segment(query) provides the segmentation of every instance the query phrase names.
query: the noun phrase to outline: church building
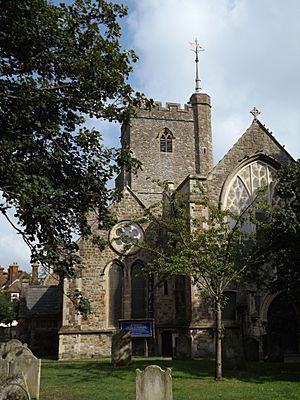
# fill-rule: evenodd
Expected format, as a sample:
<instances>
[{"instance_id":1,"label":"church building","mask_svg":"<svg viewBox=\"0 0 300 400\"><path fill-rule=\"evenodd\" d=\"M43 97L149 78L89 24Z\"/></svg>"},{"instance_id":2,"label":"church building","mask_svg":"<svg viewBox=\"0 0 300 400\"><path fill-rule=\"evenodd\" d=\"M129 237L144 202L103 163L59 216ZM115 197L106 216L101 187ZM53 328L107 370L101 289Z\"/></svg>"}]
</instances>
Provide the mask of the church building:
<instances>
[{"instance_id":1,"label":"church building","mask_svg":"<svg viewBox=\"0 0 300 400\"><path fill-rule=\"evenodd\" d=\"M157 181L167 181L175 191L189 195L191 204L193 189L200 180L214 204L239 212L247 201L251 199L258 187L267 185L271 199L276 169L294 160L258 119L258 110L252 109L253 121L229 151L217 164L213 166L213 157L210 95L201 92L198 86L185 106L173 103L162 104L158 102L151 110L139 109L128 125L122 126L121 145L131 149L135 157L142 162L143 168L137 174L123 170L116 180L116 184L123 194L121 201L111 205L111 211L117 218L117 223L111 230L99 232L104 238L111 239L110 244L102 252L93 244L92 240L80 239L79 244L83 265L82 275L74 281L65 281L64 292L78 288L88 297L93 311L86 318L76 313L70 300L65 296L63 300L62 326L59 332L59 359L103 355L110 356L112 336L121 328L132 330L133 353L143 355L160 355L178 357L186 350L186 357L214 357L214 321L212 312L202 299L199 290L192 285L188 277L174 276L157 283L140 272L149 259L147 252L134 246L129 248L121 241L124 232L138 240L145 235L144 228L136 222L145 209L162 198L162 190ZM247 290L240 291L235 287L227 293L228 302L223 313L225 332L231 333L227 337L231 345L246 349L246 358L254 360L270 359L282 361L299 353L300 310L280 294L264 293L252 287ZM99 229L95 223L95 232Z\"/></svg>"}]
</instances>

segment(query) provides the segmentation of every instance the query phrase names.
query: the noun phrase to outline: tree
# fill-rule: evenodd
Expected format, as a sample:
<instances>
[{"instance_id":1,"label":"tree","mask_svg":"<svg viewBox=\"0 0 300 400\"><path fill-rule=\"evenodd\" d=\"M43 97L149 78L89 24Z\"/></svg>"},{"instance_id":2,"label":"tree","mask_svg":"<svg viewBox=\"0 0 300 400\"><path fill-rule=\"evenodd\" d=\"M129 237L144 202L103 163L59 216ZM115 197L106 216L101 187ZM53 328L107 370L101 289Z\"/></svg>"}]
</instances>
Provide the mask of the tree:
<instances>
[{"instance_id":1,"label":"tree","mask_svg":"<svg viewBox=\"0 0 300 400\"><path fill-rule=\"evenodd\" d=\"M74 234L86 236L91 233L89 218L92 212L97 218L98 224L104 226L112 221L107 208L110 201L120 198L119 192L107 188L107 183L125 164L127 169L138 168L140 164L129 151L104 147L100 133L94 129L88 129L85 124L88 116L122 123L127 121L135 107L150 104L142 94L134 91L126 81L137 58L134 52L123 49L119 41L121 34L118 19L127 15L127 8L104 0L76 0L71 4L54 5L44 0L0 0L0 7L0 133L0 189L2 193L0 211L31 248L33 261L37 260L45 266L51 265L62 277L74 277L80 266ZM14 223L9 212L12 208L18 223Z\"/></svg>"},{"instance_id":2,"label":"tree","mask_svg":"<svg viewBox=\"0 0 300 400\"><path fill-rule=\"evenodd\" d=\"M19 303L18 300L15 300L11 301L9 295L1 291L0 294L0 323L10 324L17 318L18 312L18 307Z\"/></svg>"},{"instance_id":3,"label":"tree","mask_svg":"<svg viewBox=\"0 0 300 400\"><path fill-rule=\"evenodd\" d=\"M260 252L257 252L253 242L254 236L246 231L243 225L251 216L251 211L255 206L255 202L250 204L238 215L226 210L222 210L210 202L204 188L199 186L193 196L194 205L187 199L169 191L165 188L163 205L158 204L146 210L145 218L149 225L147 235L150 239L140 245L138 241L131 241L135 245L145 247L153 256L153 260L147 265L147 271L151 274L162 275L184 275L189 276L214 309L215 319L215 348L216 352L215 375L216 380L222 380L222 338L223 334L222 319L222 309L226 302L226 296L225 291L229 289L231 285L236 284L245 276L247 271L252 265L261 264L263 259Z\"/></svg>"},{"instance_id":4,"label":"tree","mask_svg":"<svg viewBox=\"0 0 300 400\"><path fill-rule=\"evenodd\" d=\"M299 160L279 169L277 177L276 192L275 202L271 208L267 208L267 214L268 216L261 226L263 240L257 244L263 247L267 244L272 251L268 252L266 260L271 264L272 268L276 272L268 277L269 287L273 292L283 292L295 299L299 299L300 293L300 250L299 246L300 240L300 162Z\"/></svg>"}]
</instances>

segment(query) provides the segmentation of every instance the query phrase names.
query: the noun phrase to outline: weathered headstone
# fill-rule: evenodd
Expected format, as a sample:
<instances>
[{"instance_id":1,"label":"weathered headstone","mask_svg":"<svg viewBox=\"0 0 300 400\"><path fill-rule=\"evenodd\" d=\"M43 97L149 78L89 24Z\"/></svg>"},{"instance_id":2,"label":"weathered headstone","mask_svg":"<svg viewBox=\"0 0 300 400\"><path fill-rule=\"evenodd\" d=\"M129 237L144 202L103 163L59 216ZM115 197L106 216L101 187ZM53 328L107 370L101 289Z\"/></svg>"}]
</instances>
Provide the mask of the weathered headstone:
<instances>
[{"instance_id":1,"label":"weathered headstone","mask_svg":"<svg viewBox=\"0 0 300 400\"><path fill-rule=\"evenodd\" d=\"M17 347L11 348L11 350L6 354L5 359L10 362L15 360L16 358L21 356L22 355L30 355L34 357L31 351L28 347L22 345Z\"/></svg>"},{"instance_id":2,"label":"weathered headstone","mask_svg":"<svg viewBox=\"0 0 300 400\"><path fill-rule=\"evenodd\" d=\"M26 344L24 346L19 340L12 340L1 345L0 366L0 380L1 384L0 389L0 400L29 400L32 398L39 400L40 379L41 369L41 361L34 356Z\"/></svg>"},{"instance_id":3,"label":"weathered headstone","mask_svg":"<svg viewBox=\"0 0 300 400\"><path fill-rule=\"evenodd\" d=\"M0 400L30 400L30 396L27 389L26 382L21 377L18 377L14 378L8 378L1 381L0 386Z\"/></svg>"},{"instance_id":4,"label":"weathered headstone","mask_svg":"<svg viewBox=\"0 0 300 400\"><path fill-rule=\"evenodd\" d=\"M192 340L190 336L186 335L179 335L176 339L176 359L182 359L182 360L191 358L191 348Z\"/></svg>"},{"instance_id":5,"label":"weathered headstone","mask_svg":"<svg viewBox=\"0 0 300 400\"><path fill-rule=\"evenodd\" d=\"M242 337L240 333L239 329L225 329L225 333L224 338L222 344L222 356L223 364L224 368L230 370L245 369L246 367L244 350L242 341Z\"/></svg>"},{"instance_id":6,"label":"weathered headstone","mask_svg":"<svg viewBox=\"0 0 300 400\"><path fill-rule=\"evenodd\" d=\"M17 347L23 346L22 342L16 339L11 339L10 341L2 343L0 348L1 354L1 355L4 359L8 353L13 349Z\"/></svg>"},{"instance_id":7,"label":"weathered headstone","mask_svg":"<svg viewBox=\"0 0 300 400\"><path fill-rule=\"evenodd\" d=\"M124 365L128 365L131 361L132 355L132 345L131 336L129 331L121 330L119 332L114 335L113 334L112 340L111 357L113 365L120 366Z\"/></svg>"},{"instance_id":8,"label":"weathered headstone","mask_svg":"<svg viewBox=\"0 0 300 400\"><path fill-rule=\"evenodd\" d=\"M172 384L171 369L167 368L164 372L160 367L155 365L147 366L144 371L137 369L136 372L136 400L173 400L172 388Z\"/></svg>"},{"instance_id":9,"label":"weathered headstone","mask_svg":"<svg viewBox=\"0 0 300 400\"><path fill-rule=\"evenodd\" d=\"M6 360L2 358L0 358L0 378L5 377L5 378L8 377L9 373L9 362ZM0 381L1 383L1 378Z\"/></svg>"},{"instance_id":10,"label":"weathered headstone","mask_svg":"<svg viewBox=\"0 0 300 400\"><path fill-rule=\"evenodd\" d=\"M16 376L23 376L26 383L27 383L28 391L31 397L35 399L39 399L40 384L41 364L41 360L37 358L33 355L27 354L22 354L15 358L14 362L10 362L9 374L13 377Z\"/></svg>"}]
</instances>

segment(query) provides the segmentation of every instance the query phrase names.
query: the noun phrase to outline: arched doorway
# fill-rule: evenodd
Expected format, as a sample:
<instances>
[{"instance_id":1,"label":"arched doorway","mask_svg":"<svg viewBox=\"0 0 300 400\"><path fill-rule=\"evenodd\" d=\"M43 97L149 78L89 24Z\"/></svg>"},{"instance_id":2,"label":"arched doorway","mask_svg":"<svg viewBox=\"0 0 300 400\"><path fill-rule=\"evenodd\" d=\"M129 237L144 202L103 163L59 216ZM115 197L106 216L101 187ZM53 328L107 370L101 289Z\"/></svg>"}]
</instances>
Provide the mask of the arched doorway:
<instances>
[{"instance_id":1,"label":"arched doorway","mask_svg":"<svg viewBox=\"0 0 300 400\"><path fill-rule=\"evenodd\" d=\"M284 361L284 356L290 354L298 353L299 350L298 345L298 330L296 314L294 306L287 296L282 294L277 296L272 302L268 308L267 317L268 324L267 325L267 334L265 338L264 349L264 356L269 361Z\"/></svg>"}]
</instances>

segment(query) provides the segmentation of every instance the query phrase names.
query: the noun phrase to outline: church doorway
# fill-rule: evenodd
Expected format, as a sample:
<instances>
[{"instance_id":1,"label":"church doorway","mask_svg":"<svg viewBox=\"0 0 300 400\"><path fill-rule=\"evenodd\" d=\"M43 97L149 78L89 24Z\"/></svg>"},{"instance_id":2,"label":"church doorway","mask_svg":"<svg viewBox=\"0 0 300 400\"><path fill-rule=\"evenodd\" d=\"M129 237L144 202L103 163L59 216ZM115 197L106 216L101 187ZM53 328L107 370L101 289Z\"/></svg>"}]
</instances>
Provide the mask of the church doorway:
<instances>
[{"instance_id":1,"label":"church doorway","mask_svg":"<svg viewBox=\"0 0 300 400\"><path fill-rule=\"evenodd\" d=\"M172 336L172 332L170 331L165 331L161 333L162 345L162 356L168 357L172 357L173 355L173 351Z\"/></svg>"},{"instance_id":2,"label":"church doorway","mask_svg":"<svg viewBox=\"0 0 300 400\"><path fill-rule=\"evenodd\" d=\"M298 344L298 333L297 318L294 306L287 296L283 295L278 295L270 305L268 310L267 317L268 322L267 327L267 334L265 338L264 349L264 355L266 360L283 362L285 355L298 353L299 349Z\"/></svg>"}]
</instances>

